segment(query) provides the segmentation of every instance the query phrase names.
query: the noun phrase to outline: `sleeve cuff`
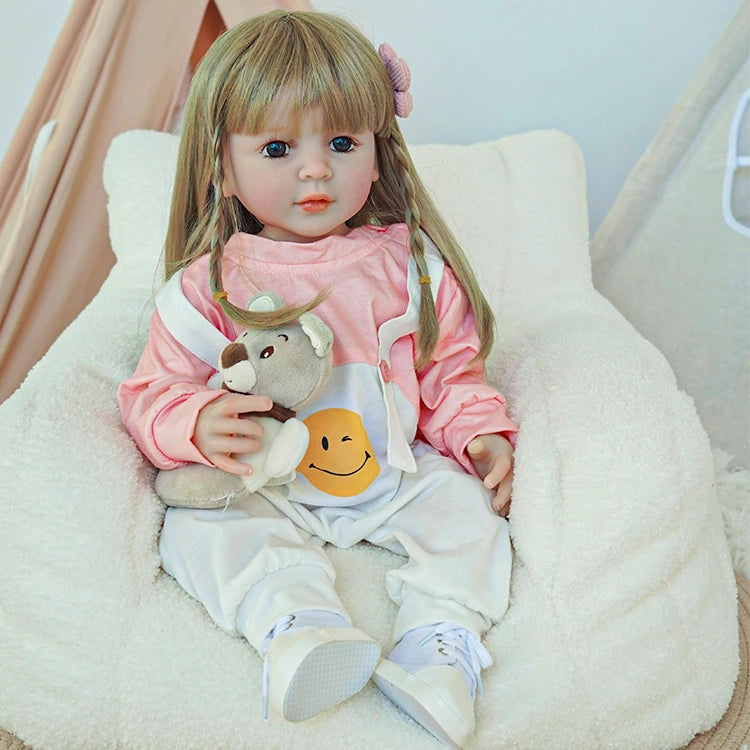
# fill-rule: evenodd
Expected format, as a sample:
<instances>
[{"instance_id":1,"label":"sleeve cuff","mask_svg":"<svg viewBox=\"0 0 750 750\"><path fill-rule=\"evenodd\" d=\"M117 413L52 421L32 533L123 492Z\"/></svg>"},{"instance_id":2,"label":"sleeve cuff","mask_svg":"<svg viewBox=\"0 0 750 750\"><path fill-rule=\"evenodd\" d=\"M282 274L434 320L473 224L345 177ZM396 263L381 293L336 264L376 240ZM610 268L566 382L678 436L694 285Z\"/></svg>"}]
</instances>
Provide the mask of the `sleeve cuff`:
<instances>
[{"instance_id":1,"label":"sleeve cuff","mask_svg":"<svg viewBox=\"0 0 750 750\"><path fill-rule=\"evenodd\" d=\"M199 463L207 465L212 465L198 449L192 441L199 412L205 405L225 394L220 390L206 390L187 395L172 405L169 410L159 415L153 424L153 441L155 446L167 461L174 462L176 466L188 463Z\"/></svg>"}]
</instances>

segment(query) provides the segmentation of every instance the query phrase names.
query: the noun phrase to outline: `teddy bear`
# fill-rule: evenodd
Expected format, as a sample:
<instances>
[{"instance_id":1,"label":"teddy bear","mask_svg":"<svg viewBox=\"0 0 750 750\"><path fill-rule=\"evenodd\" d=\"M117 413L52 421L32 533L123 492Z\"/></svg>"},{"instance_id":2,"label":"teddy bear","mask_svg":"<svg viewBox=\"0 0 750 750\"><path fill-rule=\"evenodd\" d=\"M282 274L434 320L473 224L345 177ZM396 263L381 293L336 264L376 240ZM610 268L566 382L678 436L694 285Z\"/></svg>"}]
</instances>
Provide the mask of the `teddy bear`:
<instances>
[{"instance_id":1,"label":"teddy bear","mask_svg":"<svg viewBox=\"0 0 750 750\"><path fill-rule=\"evenodd\" d=\"M264 429L260 451L235 457L253 466L252 475L242 477L202 464L191 464L170 470L159 470L155 480L155 492L166 505L175 507L220 508L266 485L277 485L291 482L296 476L296 469L308 447L309 433L304 423L296 418L296 411L313 402L325 386L331 371L333 334L325 323L315 314L306 312L294 323L269 329L247 329L222 350L218 364L218 371L208 384L234 392L268 395L275 404L270 412L260 412L248 415L260 422ZM246 309L253 312L269 312L284 307L284 299L275 292L262 291L252 297Z\"/></svg>"}]
</instances>

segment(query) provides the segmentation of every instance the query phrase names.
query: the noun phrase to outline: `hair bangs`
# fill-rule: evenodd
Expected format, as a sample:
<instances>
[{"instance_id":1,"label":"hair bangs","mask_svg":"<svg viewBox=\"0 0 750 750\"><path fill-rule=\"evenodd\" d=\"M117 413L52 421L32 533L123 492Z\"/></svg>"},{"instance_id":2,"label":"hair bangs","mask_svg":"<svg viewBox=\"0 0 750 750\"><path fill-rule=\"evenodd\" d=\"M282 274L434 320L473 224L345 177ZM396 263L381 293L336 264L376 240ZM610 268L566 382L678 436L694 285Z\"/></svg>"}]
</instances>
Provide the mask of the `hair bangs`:
<instances>
[{"instance_id":1,"label":"hair bangs","mask_svg":"<svg viewBox=\"0 0 750 750\"><path fill-rule=\"evenodd\" d=\"M313 18L301 19L280 12L248 43L228 76L225 103L225 127L227 132L257 134L274 125L273 118L283 107L285 122L293 122L312 107L322 107L325 127L333 131L340 130L381 132L393 118L393 95L384 65L368 40L358 33L344 33L336 20Z\"/></svg>"}]
</instances>

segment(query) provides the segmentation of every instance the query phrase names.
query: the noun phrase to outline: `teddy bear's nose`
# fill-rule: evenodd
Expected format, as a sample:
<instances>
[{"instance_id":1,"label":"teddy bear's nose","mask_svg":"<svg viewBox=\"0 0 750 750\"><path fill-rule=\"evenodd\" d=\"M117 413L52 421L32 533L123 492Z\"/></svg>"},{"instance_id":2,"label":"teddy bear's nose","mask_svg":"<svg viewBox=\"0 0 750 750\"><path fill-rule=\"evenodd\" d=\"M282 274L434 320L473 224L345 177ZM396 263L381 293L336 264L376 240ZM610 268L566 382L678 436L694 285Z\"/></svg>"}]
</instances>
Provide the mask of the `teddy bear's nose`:
<instances>
[{"instance_id":1,"label":"teddy bear's nose","mask_svg":"<svg viewBox=\"0 0 750 750\"><path fill-rule=\"evenodd\" d=\"M239 343L231 343L224 348L221 354L221 365L223 369L227 369L240 362L248 360L247 351L244 345Z\"/></svg>"}]
</instances>

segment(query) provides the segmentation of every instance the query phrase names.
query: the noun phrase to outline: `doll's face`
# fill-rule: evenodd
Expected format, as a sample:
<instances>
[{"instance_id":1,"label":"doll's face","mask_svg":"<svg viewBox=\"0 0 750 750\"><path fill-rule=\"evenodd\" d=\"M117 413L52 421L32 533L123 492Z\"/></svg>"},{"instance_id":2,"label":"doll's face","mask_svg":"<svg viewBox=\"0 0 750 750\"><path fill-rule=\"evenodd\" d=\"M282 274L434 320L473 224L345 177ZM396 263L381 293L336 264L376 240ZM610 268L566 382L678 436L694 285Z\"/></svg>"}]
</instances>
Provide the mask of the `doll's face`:
<instances>
[{"instance_id":1,"label":"doll's face","mask_svg":"<svg viewBox=\"0 0 750 750\"><path fill-rule=\"evenodd\" d=\"M295 121L286 120L278 106L277 111L270 119L265 131L256 135L229 134L224 159L224 195L237 197L247 210L255 216L264 227L259 235L279 241L310 242L332 234L346 234L349 230L345 223L360 210L368 198L372 183L379 179L373 131L358 132L328 132L324 127L323 110L319 107L308 109Z\"/></svg>"}]
</instances>

